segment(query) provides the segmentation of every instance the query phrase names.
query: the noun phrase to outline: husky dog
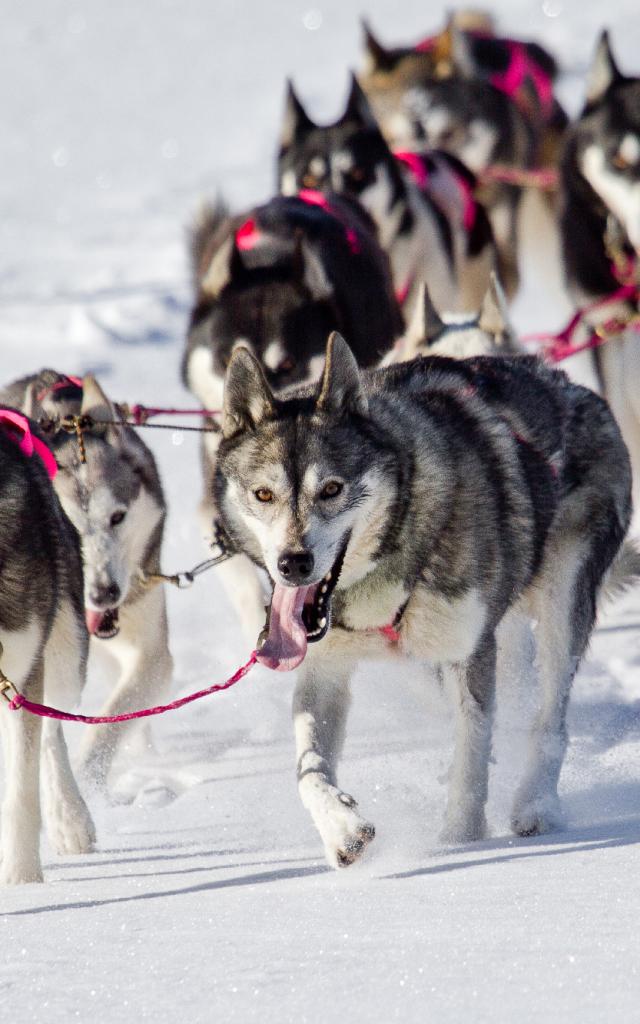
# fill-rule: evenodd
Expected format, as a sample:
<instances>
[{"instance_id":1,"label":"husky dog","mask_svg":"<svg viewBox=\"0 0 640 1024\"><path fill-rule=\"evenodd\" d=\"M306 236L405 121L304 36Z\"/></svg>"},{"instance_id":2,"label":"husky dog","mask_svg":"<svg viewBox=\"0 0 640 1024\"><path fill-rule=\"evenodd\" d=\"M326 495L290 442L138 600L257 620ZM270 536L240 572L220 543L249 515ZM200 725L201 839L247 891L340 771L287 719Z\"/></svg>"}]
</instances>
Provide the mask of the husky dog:
<instances>
[{"instance_id":1,"label":"husky dog","mask_svg":"<svg viewBox=\"0 0 640 1024\"><path fill-rule=\"evenodd\" d=\"M496 355L523 354L510 322L505 297L496 275L492 272L490 284L479 311L474 317L454 316L450 314L441 317L432 302L427 288L423 284L414 315L405 335L397 342L392 351L382 362L382 366L412 359L419 355L440 355L459 359L482 355Z\"/></svg>"},{"instance_id":2,"label":"husky dog","mask_svg":"<svg viewBox=\"0 0 640 1024\"><path fill-rule=\"evenodd\" d=\"M518 285L517 248L517 214L522 191L513 185L486 180L487 167L497 164L518 168L557 165L560 141L568 119L552 93L557 69L552 56L536 44L495 38L490 25L483 25L474 31L462 31L454 16L444 31L414 47L384 48L365 25L366 67L360 80L392 149L440 148L452 152L483 180L478 195L489 215L501 258L500 272L510 298Z\"/></svg>"},{"instance_id":3,"label":"husky dog","mask_svg":"<svg viewBox=\"0 0 640 1024\"><path fill-rule=\"evenodd\" d=\"M294 194L299 188L330 189L355 197L375 220L381 244L389 255L395 290L407 317L415 307L419 285L424 280L439 308L457 312L477 310L497 259L491 229L484 210L473 198L474 179L467 169L442 154L430 154L423 162L416 154L402 153L400 161L391 154L357 80L352 77L351 89L344 115L332 125L321 127L311 121L289 83L278 163L279 187L284 194Z\"/></svg>"},{"instance_id":4,"label":"husky dog","mask_svg":"<svg viewBox=\"0 0 640 1024\"><path fill-rule=\"evenodd\" d=\"M638 315L640 292L640 78L625 76L618 70L607 35L604 31L599 41L588 78L586 103L583 111L568 133L562 168L562 209L561 228L568 285L577 304L588 307L586 319L593 326L619 318L623 323ZM592 353L602 390L617 419L630 454L634 478L634 507L640 509L640 334L632 328L626 331L621 327L618 335ZM615 297L626 284L625 294L615 301Z\"/></svg>"},{"instance_id":5,"label":"husky dog","mask_svg":"<svg viewBox=\"0 0 640 1024\"><path fill-rule=\"evenodd\" d=\"M82 566L78 536L61 509L48 475L55 473L55 464L35 424L5 408L0 412L0 667L4 675L30 700L56 699L68 705L78 701L85 679L88 638L84 625L82 599L83 587ZM42 786L44 816L53 847L61 854L89 852L95 840L94 826L71 771L60 722L40 718L23 711L10 712L7 704L0 700L0 723L5 769L5 790L2 811L2 858L0 866L0 882L8 884L42 881L40 854L40 781ZM4 693L11 700L11 689Z\"/></svg>"},{"instance_id":6,"label":"husky dog","mask_svg":"<svg viewBox=\"0 0 640 1024\"><path fill-rule=\"evenodd\" d=\"M345 730L351 672L360 659L406 655L435 664L454 690L457 734L446 821L446 837L455 842L484 837L495 676L496 628L504 617L525 608L537 621L538 657L543 696L531 738L528 763L513 809L513 828L520 836L544 832L559 821L557 785L567 741L565 717L570 686L593 626L598 590L622 543L630 517L630 466L619 430L604 401L533 358L420 359L375 371L361 371L344 340L331 336L320 384L276 398L251 352L238 347L228 367L215 493L224 526L236 545L270 574L273 586L268 625L259 654L260 663L278 671L301 667L294 705L300 795L320 832L330 864L343 866L355 860L374 835L374 827L359 813L355 800L340 789L336 772Z\"/></svg>"},{"instance_id":7,"label":"husky dog","mask_svg":"<svg viewBox=\"0 0 640 1024\"><path fill-rule=\"evenodd\" d=\"M79 534L84 568L84 601L86 625L94 647L114 656L122 673L101 714L110 715L125 713L158 698L168 687L172 672L164 589L144 583L146 577L160 571L160 554L165 514L164 498L154 458L132 428L128 426L92 376L73 380L49 368L4 388L3 398L51 427L67 416L87 416L94 424L82 434L87 460L83 462L76 437L51 428L45 435L59 466L54 484L64 510ZM118 745L128 728L120 724L92 726L86 730L81 748L80 769L99 785L104 784ZM118 425L100 426L100 420Z\"/></svg>"},{"instance_id":8,"label":"husky dog","mask_svg":"<svg viewBox=\"0 0 640 1024\"><path fill-rule=\"evenodd\" d=\"M403 319L394 295L387 257L377 244L375 227L367 214L350 198L303 189L295 198L277 197L246 214L229 219L220 207L207 211L196 226L191 243L196 295L182 368L184 383L209 410L221 408L224 374L235 344L249 345L260 360L270 384L278 390L295 383L317 379L322 366L327 331L341 329L349 339L360 365L375 365L403 331ZM254 569L239 557L218 571L253 641L262 623L264 601ZM203 457L204 495L200 508L204 534L210 538L216 512L211 489L219 434L204 434Z\"/></svg>"}]
</instances>

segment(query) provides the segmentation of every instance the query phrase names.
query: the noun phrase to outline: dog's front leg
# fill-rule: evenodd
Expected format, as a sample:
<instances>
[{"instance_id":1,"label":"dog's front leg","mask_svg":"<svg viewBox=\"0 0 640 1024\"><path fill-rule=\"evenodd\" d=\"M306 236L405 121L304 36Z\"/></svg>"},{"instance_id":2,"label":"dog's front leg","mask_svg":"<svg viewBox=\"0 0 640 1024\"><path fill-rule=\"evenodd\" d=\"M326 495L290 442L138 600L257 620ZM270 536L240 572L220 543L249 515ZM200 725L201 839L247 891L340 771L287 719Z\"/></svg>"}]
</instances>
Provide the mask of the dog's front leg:
<instances>
[{"instance_id":1,"label":"dog's front leg","mask_svg":"<svg viewBox=\"0 0 640 1024\"><path fill-rule=\"evenodd\" d=\"M301 799L311 816L321 836L329 864L334 867L344 867L354 862L374 836L374 827L360 816L354 798L342 791L337 784L336 768L343 744L350 697L349 687L350 667L346 670L336 659L328 663L316 664L303 671L294 695L294 719L296 742L298 783Z\"/></svg>"},{"instance_id":2,"label":"dog's front leg","mask_svg":"<svg viewBox=\"0 0 640 1024\"><path fill-rule=\"evenodd\" d=\"M491 732L495 687L496 644L494 635L482 639L479 646L466 662L443 666L444 679L451 689L455 711L456 733L454 758L450 778L448 800L443 840L456 843L482 839L486 834L485 806L488 793L488 775L491 746Z\"/></svg>"},{"instance_id":3,"label":"dog's front leg","mask_svg":"<svg viewBox=\"0 0 640 1024\"><path fill-rule=\"evenodd\" d=\"M122 606L120 616L121 627L119 635L111 640L95 642L109 644L108 649L121 665L121 675L112 693L99 714L107 716L121 715L165 700L171 680L173 665L168 645L168 630L164 592L159 585L133 604ZM135 723L88 726L83 737L78 765L80 771L96 785L104 787L113 761L124 737L129 735Z\"/></svg>"},{"instance_id":4,"label":"dog's front leg","mask_svg":"<svg viewBox=\"0 0 640 1024\"><path fill-rule=\"evenodd\" d=\"M2 813L2 861L0 867L0 884L16 884L43 881L39 849L41 817L39 789L41 718L24 711L11 712L3 701L0 711L6 779ZM42 661L39 657L21 688L27 697L38 702L42 700L44 686ZM5 659L5 668L8 674L11 670Z\"/></svg>"}]
</instances>

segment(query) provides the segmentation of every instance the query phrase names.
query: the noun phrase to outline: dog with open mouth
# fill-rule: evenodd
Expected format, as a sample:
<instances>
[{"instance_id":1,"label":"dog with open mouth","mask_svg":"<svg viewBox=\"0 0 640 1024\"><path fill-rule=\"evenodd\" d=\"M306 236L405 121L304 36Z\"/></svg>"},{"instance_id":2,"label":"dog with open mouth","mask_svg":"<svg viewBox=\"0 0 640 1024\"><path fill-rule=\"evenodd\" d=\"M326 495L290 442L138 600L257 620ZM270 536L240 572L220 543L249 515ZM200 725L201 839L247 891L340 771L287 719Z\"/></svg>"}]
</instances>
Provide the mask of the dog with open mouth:
<instances>
[{"instance_id":1,"label":"dog with open mouth","mask_svg":"<svg viewBox=\"0 0 640 1024\"><path fill-rule=\"evenodd\" d=\"M149 585L146 580L160 570L160 557L166 509L160 479L152 453L91 375L74 379L54 370L46 369L12 383L2 391L0 399L19 408L41 425L59 467L54 484L63 508L78 533L82 550L86 626L91 638L91 650L113 656L120 667L120 675L101 714L114 716L157 701L168 689L172 673L165 597L162 586ZM81 747L79 769L95 783L104 786L115 755L131 728L120 725L99 725L86 730ZM88 425L82 434L84 457L75 434L59 429L63 419L83 416Z\"/></svg>"},{"instance_id":2,"label":"dog with open mouth","mask_svg":"<svg viewBox=\"0 0 640 1024\"><path fill-rule=\"evenodd\" d=\"M338 783L337 766L346 726L350 677L358 661L406 655L437 667L454 695L457 735L446 819L445 836L456 843L484 837L496 665L496 629L513 614L535 618L543 704L532 730L527 766L514 803L512 825L520 836L544 832L560 822L557 786L567 741L565 716L570 686L594 623L597 594L608 571L612 580L640 574L640 558L622 544L630 517L630 470L628 456L613 417L602 399L531 357L423 358L377 370L360 370L344 339L332 334L320 383L275 396L249 349L235 350L226 375L222 428L214 485L221 520L234 545L268 573L273 585L269 617L258 651L258 660L273 671L299 670L294 709L300 795L319 831L330 864L343 867L359 857L375 831Z\"/></svg>"}]
</instances>

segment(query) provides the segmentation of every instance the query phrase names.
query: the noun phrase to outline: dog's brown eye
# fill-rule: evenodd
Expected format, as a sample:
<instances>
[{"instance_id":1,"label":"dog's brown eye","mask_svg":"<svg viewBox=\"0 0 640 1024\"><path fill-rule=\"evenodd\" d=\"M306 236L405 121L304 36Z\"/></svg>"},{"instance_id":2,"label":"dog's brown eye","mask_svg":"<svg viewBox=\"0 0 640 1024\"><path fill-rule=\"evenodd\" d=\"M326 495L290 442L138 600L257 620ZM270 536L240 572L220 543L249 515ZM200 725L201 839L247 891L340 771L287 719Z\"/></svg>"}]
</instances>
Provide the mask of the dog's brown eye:
<instances>
[{"instance_id":1,"label":"dog's brown eye","mask_svg":"<svg viewBox=\"0 0 640 1024\"><path fill-rule=\"evenodd\" d=\"M110 522L110 526L114 527L120 524L124 520L126 513L123 511L119 511L114 513L111 517Z\"/></svg>"},{"instance_id":2,"label":"dog's brown eye","mask_svg":"<svg viewBox=\"0 0 640 1024\"><path fill-rule=\"evenodd\" d=\"M270 489L266 488L260 488L255 491L255 495L258 501L263 503L267 503L273 501L274 494Z\"/></svg>"},{"instance_id":3,"label":"dog's brown eye","mask_svg":"<svg viewBox=\"0 0 640 1024\"><path fill-rule=\"evenodd\" d=\"M326 499L333 498L340 494L343 489L343 484L338 481L334 480L327 482L320 493L320 499Z\"/></svg>"},{"instance_id":4,"label":"dog's brown eye","mask_svg":"<svg viewBox=\"0 0 640 1024\"><path fill-rule=\"evenodd\" d=\"M620 170L625 170L629 168L630 164L626 158L619 152L612 158L612 165Z\"/></svg>"},{"instance_id":5,"label":"dog's brown eye","mask_svg":"<svg viewBox=\"0 0 640 1024\"><path fill-rule=\"evenodd\" d=\"M359 182L363 180L365 176L365 172L360 168L354 167L349 171L350 176L354 181Z\"/></svg>"}]
</instances>

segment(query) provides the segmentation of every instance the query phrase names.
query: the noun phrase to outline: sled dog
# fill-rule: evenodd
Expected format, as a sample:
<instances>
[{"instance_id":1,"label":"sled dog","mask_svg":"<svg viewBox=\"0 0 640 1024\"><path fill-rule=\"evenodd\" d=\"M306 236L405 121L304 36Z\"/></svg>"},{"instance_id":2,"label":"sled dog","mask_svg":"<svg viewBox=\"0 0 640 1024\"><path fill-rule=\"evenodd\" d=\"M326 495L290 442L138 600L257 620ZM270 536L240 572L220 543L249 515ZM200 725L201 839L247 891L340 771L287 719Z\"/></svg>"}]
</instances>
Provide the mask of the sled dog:
<instances>
[{"instance_id":1,"label":"sled dog","mask_svg":"<svg viewBox=\"0 0 640 1024\"><path fill-rule=\"evenodd\" d=\"M422 285L414 315L405 335L397 343L380 365L385 366L400 361L407 361L419 355L438 355L461 359L473 356L523 354L510 322L505 297L496 275L492 273L490 284L478 313L474 317L446 314L441 316L432 302L426 285Z\"/></svg>"},{"instance_id":2,"label":"sled dog","mask_svg":"<svg viewBox=\"0 0 640 1024\"><path fill-rule=\"evenodd\" d=\"M84 624L82 563L77 533L64 514L49 477L56 471L54 462L36 425L13 409L0 409L0 670L26 698L41 703L44 696L68 706L78 701L85 679L88 638ZM9 709L7 701L0 699L0 725L5 773L2 818L0 882L10 884L43 881L40 854L41 805L51 844L59 854L72 854L90 851L95 840L95 828L73 775L60 722ZM15 692L6 688L4 695L10 701Z\"/></svg>"},{"instance_id":3,"label":"sled dog","mask_svg":"<svg viewBox=\"0 0 640 1024\"><path fill-rule=\"evenodd\" d=\"M34 419L53 425L45 435L59 466L54 485L63 508L79 534L84 568L84 613L92 649L114 657L121 674L101 713L115 716L155 702L167 690L172 674L164 588L144 583L146 576L160 571L160 556L166 506L153 454L119 413L93 376L73 380L51 369L15 382L3 391L3 399L26 411ZM119 743L130 727L117 724L87 727L81 747L79 768L97 784L104 785ZM64 416L87 416L96 423L82 434L87 457L83 463L76 436L54 428ZM101 419L114 425L100 426Z\"/></svg>"},{"instance_id":4,"label":"sled dog","mask_svg":"<svg viewBox=\"0 0 640 1024\"><path fill-rule=\"evenodd\" d=\"M455 15L443 31L412 46L385 48L365 24L365 67L359 79L392 149L422 150L426 147L448 150L462 160L481 180L478 196L489 214L500 257L500 275L510 298L518 285L518 213L522 190L515 185L487 179L487 169L496 165L519 169L535 166L556 167L567 117L552 93L557 70L553 57L538 44L496 37L491 24L463 25Z\"/></svg>"},{"instance_id":5,"label":"sled dog","mask_svg":"<svg viewBox=\"0 0 640 1024\"><path fill-rule=\"evenodd\" d=\"M329 863L338 866L354 862L374 835L374 828L338 782L337 766L346 726L350 676L358 660L404 655L435 664L453 690L457 727L445 828L446 838L458 842L484 837L495 679L496 627L507 614L525 609L535 620L542 702L531 736L527 766L513 805L514 832L526 836L552 829L561 817L556 788L567 742L566 709L571 683L593 627L598 591L622 544L630 517L630 466L618 427L603 400L532 358L480 357L466 361L431 356L373 371L360 370L345 341L332 335L320 384L274 396L257 361L247 349L237 348L227 370L215 492L223 524L236 546L267 571L273 583L268 623L259 652L260 663L279 671L301 668L293 702L300 795L320 833Z\"/></svg>"},{"instance_id":6,"label":"sled dog","mask_svg":"<svg viewBox=\"0 0 640 1024\"><path fill-rule=\"evenodd\" d=\"M609 331L614 337L591 353L603 393L618 421L630 454L634 480L634 508L640 508L640 335L637 322L640 291L640 78L622 75L614 58L606 31L599 40L588 78L586 103L582 113L569 130L562 166L562 204L561 230L568 283L577 306L592 306L586 317L591 326L620 320L620 330ZM626 329L622 325L635 318L636 324Z\"/></svg>"},{"instance_id":7,"label":"sled dog","mask_svg":"<svg viewBox=\"0 0 640 1024\"><path fill-rule=\"evenodd\" d=\"M206 211L196 224L192 238L192 262L196 295L183 363L183 382L207 409L221 409L224 373L235 345L249 345L263 367L271 386L279 390L293 384L317 379L322 366L327 332L338 328L346 334L361 366L376 365L404 330L402 315L395 299L387 257L378 245L374 223L358 204L348 198L304 188L291 198L279 196L244 214L230 218L219 206ZM264 598L254 568L238 557L219 567L218 574L253 642L263 621ZM212 485L219 434L206 433L202 450L204 490L200 511L203 534L210 540L216 513Z\"/></svg>"},{"instance_id":8,"label":"sled dog","mask_svg":"<svg viewBox=\"0 0 640 1024\"><path fill-rule=\"evenodd\" d=\"M332 125L318 126L309 117L289 82L278 161L279 189L285 194L294 194L299 188L332 189L358 200L375 221L382 246L389 255L396 295L407 318L415 308L420 283L424 281L439 309L456 312L477 311L497 259L492 233L485 211L474 199L475 178L459 161L443 153L417 154L409 152L391 154L357 80L352 77L350 94L342 117Z\"/></svg>"}]
</instances>

